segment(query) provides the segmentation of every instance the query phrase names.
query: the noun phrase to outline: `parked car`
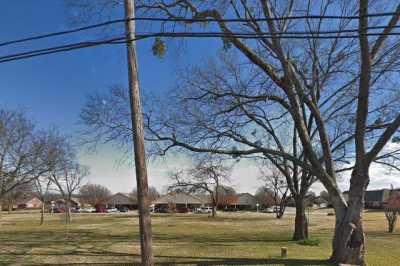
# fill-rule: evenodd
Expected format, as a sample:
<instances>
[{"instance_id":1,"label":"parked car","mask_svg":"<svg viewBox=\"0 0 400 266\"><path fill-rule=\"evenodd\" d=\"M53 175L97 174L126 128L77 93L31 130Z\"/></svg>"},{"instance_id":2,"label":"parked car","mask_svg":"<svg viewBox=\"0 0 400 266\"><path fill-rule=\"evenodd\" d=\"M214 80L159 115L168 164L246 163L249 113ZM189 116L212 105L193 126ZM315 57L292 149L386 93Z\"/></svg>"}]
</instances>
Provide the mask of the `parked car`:
<instances>
[{"instance_id":1,"label":"parked car","mask_svg":"<svg viewBox=\"0 0 400 266\"><path fill-rule=\"evenodd\" d=\"M241 211L237 208L233 207L229 207L229 208L224 209L224 211L229 212L237 212Z\"/></svg>"},{"instance_id":2,"label":"parked car","mask_svg":"<svg viewBox=\"0 0 400 266\"><path fill-rule=\"evenodd\" d=\"M160 208L155 208L155 213L169 213L169 209L165 207L158 207Z\"/></svg>"},{"instance_id":3,"label":"parked car","mask_svg":"<svg viewBox=\"0 0 400 266\"><path fill-rule=\"evenodd\" d=\"M200 207L202 208L197 208L195 209L195 213L212 213L212 207Z\"/></svg>"},{"instance_id":4,"label":"parked car","mask_svg":"<svg viewBox=\"0 0 400 266\"><path fill-rule=\"evenodd\" d=\"M122 207L118 209L120 213L121 212L125 212L124 213L129 211L130 210L126 207Z\"/></svg>"},{"instance_id":5,"label":"parked car","mask_svg":"<svg viewBox=\"0 0 400 266\"><path fill-rule=\"evenodd\" d=\"M201 208L203 209L203 213L212 213L213 209L213 207L203 207L205 208Z\"/></svg>"},{"instance_id":6,"label":"parked car","mask_svg":"<svg viewBox=\"0 0 400 266\"><path fill-rule=\"evenodd\" d=\"M108 208L107 211L107 213L116 213L120 211L116 208Z\"/></svg>"},{"instance_id":7,"label":"parked car","mask_svg":"<svg viewBox=\"0 0 400 266\"><path fill-rule=\"evenodd\" d=\"M262 209L261 212L266 213L274 213L277 211L273 208L264 208L266 209Z\"/></svg>"},{"instance_id":8,"label":"parked car","mask_svg":"<svg viewBox=\"0 0 400 266\"><path fill-rule=\"evenodd\" d=\"M54 208L53 211L55 213L65 213L65 209L63 208Z\"/></svg>"},{"instance_id":9,"label":"parked car","mask_svg":"<svg viewBox=\"0 0 400 266\"><path fill-rule=\"evenodd\" d=\"M78 207L76 208L71 208L71 213L80 213L80 208Z\"/></svg>"},{"instance_id":10,"label":"parked car","mask_svg":"<svg viewBox=\"0 0 400 266\"><path fill-rule=\"evenodd\" d=\"M178 213L186 213L191 212L191 209L186 207L179 207L181 208L177 208L176 211Z\"/></svg>"},{"instance_id":11,"label":"parked car","mask_svg":"<svg viewBox=\"0 0 400 266\"><path fill-rule=\"evenodd\" d=\"M108 213L108 212L107 208L103 207L96 207L95 212L98 213Z\"/></svg>"},{"instance_id":12,"label":"parked car","mask_svg":"<svg viewBox=\"0 0 400 266\"><path fill-rule=\"evenodd\" d=\"M96 212L96 209L95 209L91 207L87 207L89 208L84 208L80 209L80 212L83 213L92 213Z\"/></svg>"},{"instance_id":13,"label":"parked car","mask_svg":"<svg viewBox=\"0 0 400 266\"><path fill-rule=\"evenodd\" d=\"M200 206L198 209L197 207L194 211L194 213L203 213L203 210Z\"/></svg>"}]
</instances>

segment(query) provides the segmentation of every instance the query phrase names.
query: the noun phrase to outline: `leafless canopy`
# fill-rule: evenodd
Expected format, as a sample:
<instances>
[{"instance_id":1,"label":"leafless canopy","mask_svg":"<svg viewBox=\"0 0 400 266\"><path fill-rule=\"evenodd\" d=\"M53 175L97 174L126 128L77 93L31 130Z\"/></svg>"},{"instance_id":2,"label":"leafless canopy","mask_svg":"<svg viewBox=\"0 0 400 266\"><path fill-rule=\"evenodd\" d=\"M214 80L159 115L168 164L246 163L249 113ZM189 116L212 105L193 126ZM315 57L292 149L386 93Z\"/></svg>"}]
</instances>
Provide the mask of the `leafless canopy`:
<instances>
[{"instance_id":1,"label":"leafless canopy","mask_svg":"<svg viewBox=\"0 0 400 266\"><path fill-rule=\"evenodd\" d=\"M106 204L111 195L111 191L108 188L98 184L92 184L88 183L88 184L82 186L79 190L79 194L80 198L83 202L91 205L92 206L96 206L102 204Z\"/></svg>"},{"instance_id":2,"label":"leafless canopy","mask_svg":"<svg viewBox=\"0 0 400 266\"><path fill-rule=\"evenodd\" d=\"M25 114L21 112L2 110L0 112L0 197L19 186L30 183L36 179L47 174L54 169L60 154L60 137L54 130L46 131L40 131L36 130L32 122L26 118Z\"/></svg>"}]
</instances>

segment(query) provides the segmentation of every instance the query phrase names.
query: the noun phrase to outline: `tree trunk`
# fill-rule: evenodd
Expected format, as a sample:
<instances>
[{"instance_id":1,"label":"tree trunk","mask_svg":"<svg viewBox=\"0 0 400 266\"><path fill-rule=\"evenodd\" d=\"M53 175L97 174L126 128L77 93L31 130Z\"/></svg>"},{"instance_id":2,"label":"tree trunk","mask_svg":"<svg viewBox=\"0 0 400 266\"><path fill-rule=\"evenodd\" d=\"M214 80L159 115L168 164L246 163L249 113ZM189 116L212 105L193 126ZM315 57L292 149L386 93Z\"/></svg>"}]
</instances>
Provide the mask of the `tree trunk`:
<instances>
[{"instance_id":1,"label":"tree trunk","mask_svg":"<svg viewBox=\"0 0 400 266\"><path fill-rule=\"evenodd\" d=\"M364 206L365 191L369 181L368 174L364 172L365 177L361 178L357 173L353 170L351 181L349 196L348 207L340 208L335 208L336 221L333 242L333 250L330 260L335 263L361 265L366 265L365 260L365 238L362 217Z\"/></svg>"},{"instance_id":2,"label":"tree trunk","mask_svg":"<svg viewBox=\"0 0 400 266\"><path fill-rule=\"evenodd\" d=\"M397 217L398 215L397 210L385 210L385 214L388 222L388 231L389 233L393 233L395 231L395 227L397 222Z\"/></svg>"},{"instance_id":3,"label":"tree trunk","mask_svg":"<svg viewBox=\"0 0 400 266\"><path fill-rule=\"evenodd\" d=\"M71 223L71 207L69 202L66 203L66 208L65 212L66 216L65 218L66 218L65 222L68 224Z\"/></svg>"},{"instance_id":4,"label":"tree trunk","mask_svg":"<svg viewBox=\"0 0 400 266\"><path fill-rule=\"evenodd\" d=\"M283 216L285 212L286 207L286 203L281 201L280 203L275 205L276 217L277 219L281 219Z\"/></svg>"},{"instance_id":5,"label":"tree trunk","mask_svg":"<svg viewBox=\"0 0 400 266\"><path fill-rule=\"evenodd\" d=\"M45 207L44 203L42 202L41 212L40 225L43 225L44 221L44 217Z\"/></svg>"},{"instance_id":6,"label":"tree trunk","mask_svg":"<svg viewBox=\"0 0 400 266\"><path fill-rule=\"evenodd\" d=\"M395 228L396 223L394 222L389 224L389 228L388 232L391 233L393 233Z\"/></svg>"},{"instance_id":7,"label":"tree trunk","mask_svg":"<svg viewBox=\"0 0 400 266\"><path fill-rule=\"evenodd\" d=\"M365 260L364 256L365 250L365 237L363 229L362 220L355 223L351 222L346 216L336 227L335 230L335 234L333 240L333 252L331 257L331 261L337 263L351 264L358 265L365 265Z\"/></svg>"},{"instance_id":8,"label":"tree trunk","mask_svg":"<svg viewBox=\"0 0 400 266\"><path fill-rule=\"evenodd\" d=\"M217 209L216 205L213 205L212 212L212 217L215 217L217 213L216 212L216 207Z\"/></svg>"},{"instance_id":9,"label":"tree trunk","mask_svg":"<svg viewBox=\"0 0 400 266\"><path fill-rule=\"evenodd\" d=\"M8 207L8 214L11 214L12 210L12 204L9 204Z\"/></svg>"},{"instance_id":10,"label":"tree trunk","mask_svg":"<svg viewBox=\"0 0 400 266\"><path fill-rule=\"evenodd\" d=\"M305 200L302 198L297 198L296 196L295 201L296 208L295 221L295 227L294 229L293 240L303 240L308 239L308 221L305 212Z\"/></svg>"}]
</instances>

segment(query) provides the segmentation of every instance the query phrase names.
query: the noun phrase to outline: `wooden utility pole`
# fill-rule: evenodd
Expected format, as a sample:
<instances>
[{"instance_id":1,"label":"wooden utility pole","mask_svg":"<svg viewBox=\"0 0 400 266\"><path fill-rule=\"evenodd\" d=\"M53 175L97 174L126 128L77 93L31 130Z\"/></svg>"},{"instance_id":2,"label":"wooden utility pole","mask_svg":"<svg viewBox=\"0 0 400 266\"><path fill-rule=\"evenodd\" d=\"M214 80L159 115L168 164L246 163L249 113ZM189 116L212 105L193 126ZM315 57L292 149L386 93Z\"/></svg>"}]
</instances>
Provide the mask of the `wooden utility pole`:
<instances>
[{"instance_id":1,"label":"wooden utility pole","mask_svg":"<svg viewBox=\"0 0 400 266\"><path fill-rule=\"evenodd\" d=\"M125 6L126 30L127 46L128 64L129 86L132 125L133 131L133 138L135 162L136 171L137 189L138 204L141 248L142 265L149 266L154 265L154 261L152 247L152 239L151 220L149 207L150 203L149 200L148 181L145 154L144 135L144 131L142 111L140 100L140 93L138 75L135 39L135 20L127 20L135 17L135 5L134 0L125 0Z\"/></svg>"}]
</instances>

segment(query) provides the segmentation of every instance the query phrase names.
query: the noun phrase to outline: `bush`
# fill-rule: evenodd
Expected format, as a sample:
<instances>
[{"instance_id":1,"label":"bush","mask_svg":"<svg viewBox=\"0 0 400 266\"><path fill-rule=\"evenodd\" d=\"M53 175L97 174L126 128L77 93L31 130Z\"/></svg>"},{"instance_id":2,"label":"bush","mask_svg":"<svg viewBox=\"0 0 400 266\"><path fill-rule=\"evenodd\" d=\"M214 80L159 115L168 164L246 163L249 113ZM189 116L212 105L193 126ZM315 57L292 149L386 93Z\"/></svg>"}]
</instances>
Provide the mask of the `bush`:
<instances>
[{"instance_id":1,"label":"bush","mask_svg":"<svg viewBox=\"0 0 400 266\"><path fill-rule=\"evenodd\" d=\"M306 239L304 240L298 241L297 243L301 245L312 246L318 246L320 244L320 240L318 239Z\"/></svg>"}]
</instances>

